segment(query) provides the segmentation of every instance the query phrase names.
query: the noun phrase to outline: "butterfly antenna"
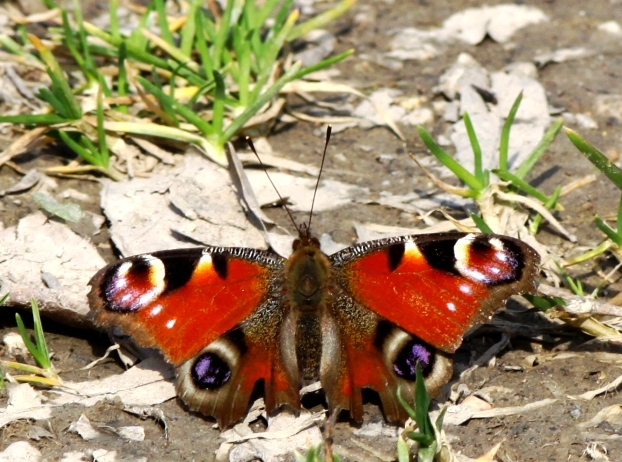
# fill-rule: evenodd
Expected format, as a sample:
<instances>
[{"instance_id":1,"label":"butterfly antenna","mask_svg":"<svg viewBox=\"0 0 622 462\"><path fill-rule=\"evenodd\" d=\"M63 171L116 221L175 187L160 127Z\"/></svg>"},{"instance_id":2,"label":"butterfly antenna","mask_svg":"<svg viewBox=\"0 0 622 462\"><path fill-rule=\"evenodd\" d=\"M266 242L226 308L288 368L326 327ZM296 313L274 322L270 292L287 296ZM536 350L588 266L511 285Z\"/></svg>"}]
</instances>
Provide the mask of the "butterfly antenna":
<instances>
[{"instance_id":1,"label":"butterfly antenna","mask_svg":"<svg viewBox=\"0 0 622 462\"><path fill-rule=\"evenodd\" d=\"M263 169L268 179L279 198L291 220L295 228L298 229L296 222L293 217L289 208L286 203L286 202L275 185L267 171L267 169L265 165L262 161L256 150L251 138L248 136L246 136L245 140L256 157L260 165Z\"/></svg>"},{"instance_id":2,"label":"butterfly antenna","mask_svg":"<svg viewBox=\"0 0 622 462\"><path fill-rule=\"evenodd\" d=\"M311 228L311 223L313 214L313 210L316 196L318 190L322 172L326 157L327 149L330 139L332 130L332 126L328 124L326 132L325 144L322 158L317 180L314 190L307 228L309 231Z\"/></svg>"}]
</instances>

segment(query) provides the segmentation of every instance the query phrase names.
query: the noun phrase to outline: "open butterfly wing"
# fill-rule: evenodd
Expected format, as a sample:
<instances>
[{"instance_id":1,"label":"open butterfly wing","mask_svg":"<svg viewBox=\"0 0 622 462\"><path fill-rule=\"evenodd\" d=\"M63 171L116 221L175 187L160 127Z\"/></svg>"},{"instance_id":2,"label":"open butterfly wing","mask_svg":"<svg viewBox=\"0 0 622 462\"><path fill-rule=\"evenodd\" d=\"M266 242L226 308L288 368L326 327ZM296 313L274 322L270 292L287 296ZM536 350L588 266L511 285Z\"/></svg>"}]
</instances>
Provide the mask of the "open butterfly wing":
<instances>
[{"instance_id":1,"label":"open butterfly wing","mask_svg":"<svg viewBox=\"0 0 622 462\"><path fill-rule=\"evenodd\" d=\"M223 427L243 417L257 380L265 380L266 402L273 407L283 404L298 405L297 384L292 384L278 346L282 314L279 309L280 287L276 281L282 279L284 260L273 254L253 249L208 247L196 249L179 249L130 257L103 268L89 281L92 288L89 298L96 324L108 326L119 326L142 346L157 347L171 363L178 367L178 392L190 407L216 417Z\"/></svg>"},{"instance_id":2,"label":"open butterfly wing","mask_svg":"<svg viewBox=\"0 0 622 462\"><path fill-rule=\"evenodd\" d=\"M361 388L370 388L378 392L387 420L402 423L407 416L396 399L397 387L401 387L403 396L410 401L414 397L415 365L421 364L429 393L434 395L451 377L451 354L457 349L465 332L474 324L486 320L510 295L532 290L539 258L531 248L518 240L503 236L481 235L457 233L442 233L429 235L400 237L362 243L348 248L329 257L333 265L336 283L333 314L340 329L341 351L339 366L335 366L322 379L331 408L349 409L353 418L359 422L362 418Z\"/></svg>"}]
</instances>

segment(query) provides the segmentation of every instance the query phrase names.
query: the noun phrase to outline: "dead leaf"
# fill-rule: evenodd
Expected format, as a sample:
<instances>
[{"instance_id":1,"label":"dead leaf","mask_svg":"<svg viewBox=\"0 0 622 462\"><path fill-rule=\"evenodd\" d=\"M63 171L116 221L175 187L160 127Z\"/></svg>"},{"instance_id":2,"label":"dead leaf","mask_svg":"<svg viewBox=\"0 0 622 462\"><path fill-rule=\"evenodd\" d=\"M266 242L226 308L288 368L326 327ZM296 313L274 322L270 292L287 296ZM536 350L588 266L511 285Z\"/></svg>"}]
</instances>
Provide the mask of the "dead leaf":
<instances>
[{"instance_id":1,"label":"dead leaf","mask_svg":"<svg viewBox=\"0 0 622 462\"><path fill-rule=\"evenodd\" d=\"M123 404L130 406L148 406L161 403L176 397L175 387L173 382L174 374L172 366L159 357L150 357L122 374L110 376L104 379L85 382L65 382L66 389L58 389L50 391L54 396L50 402L54 407L71 403L81 404L85 406L92 406L101 400L116 398L120 399Z\"/></svg>"},{"instance_id":2,"label":"dead leaf","mask_svg":"<svg viewBox=\"0 0 622 462\"><path fill-rule=\"evenodd\" d=\"M227 170L200 156L191 154L184 157L184 166L168 174L147 179L135 179L131 181L107 183L102 191L102 208L110 223L111 238L122 254L127 256L163 249L195 247L199 244L222 246L238 246L242 243L248 247L265 247L265 241L260 231L248 222ZM186 239L180 239L176 236L183 235Z\"/></svg>"},{"instance_id":3,"label":"dead leaf","mask_svg":"<svg viewBox=\"0 0 622 462\"><path fill-rule=\"evenodd\" d=\"M580 395L572 396L568 396L568 398L573 399L583 400L590 401L595 397L602 394L615 390L622 384L622 375L617 378L611 382L597 389L584 393Z\"/></svg>"},{"instance_id":4,"label":"dead leaf","mask_svg":"<svg viewBox=\"0 0 622 462\"><path fill-rule=\"evenodd\" d=\"M228 452L228 460L235 462L255 460L276 460L277 457L292 453L296 450L307 450L311 447L319 445L323 440L317 422L324 419L324 414L311 414L304 411L298 418L287 412L281 412L269 420L268 428L265 432L253 433L247 424L239 424L232 429L222 433L220 437L226 439L218 453L221 458Z\"/></svg>"},{"instance_id":5,"label":"dead leaf","mask_svg":"<svg viewBox=\"0 0 622 462\"><path fill-rule=\"evenodd\" d=\"M97 438L101 436L101 432L94 428L89 419L83 413L77 421L71 423L68 429L69 432L73 432L79 434L82 439L86 441L92 440Z\"/></svg>"},{"instance_id":6,"label":"dead leaf","mask_svg":"<svg viewBox=\"0 0 622 462\"><path fill-rule=\"evenodd\" d=\"M487 34L498 43L506 43L515 32L529 25L549 21L548 16L538 8L526 5L519 5L503 4L494 6L485 6L478 8L469 8L454 14L443 22L443 33L450 37L457 39L472 45L479 44Z\"/></svg>"},{"instance_id":7,"label":"dead leaf","mask_svg":"<svg viewBox=\"0 0 622 462\"><path fill-rule=\"evenodd\" d=\"M0 454L0 462L38 462L42 456L41 452L27 442L23 441L19 441L11 444L3 451Z\"/></svg>"},{"instance_id":8,"label":"dead leaf","mask_svg":"<svg viewBox=\"0 0 622 462\"><path fill-rule=\"evenodd\" d=\"M12 293L9 302L13 305L30 306L31 296L36 299L42 314L63 323L81 327L93 327L87 318L88 308L86 297L89 289L87 283L97 270L104 266L105 262L91 243L76 234L65 225L48 219L43 213L37 212L20 220L17 226L0 231L0 293ZM42 272L52 275L60 286L47 287L41 277Z\"/></svg>"},{"instance_id":9,"label":"dead leaf","mask_svg":"<svg viewBox=\"0 0 622 462\"><path fill-rule=\"evenodd\" d=\"M27 419L38 420L42 420L51 418L51 407L42 405L42 397L40 393L33 388L30 384L24 383L20 384L12 383L6 383L6 387L8 394L8 403L6 408L0 411L0 428L16 420Z\"/></svg>"},{"instance_id":10,"label":"dead leaf","mask_svg":"<svg viewBox=\"0 0 622 462\"><path fill-rule=\"evenodd\" d=\"M293 211L300 211L309 212L311 205L311 201L317 180L316 178L305 178L281 172L274 172L269 175L283 198L288 199L289 208ZM356 198L364 197L369 194L368 190L355 185L349 184L334 180L327 179L321 181L318 189L314 208L316 212L331 210L346 206ZM279 198L263 171L250 170L246 172L253 189L260 204L270 204L278 202Z\"/></svg>"},{"instance_id":11,"label":"dead leaf","mask_svg":"<svg viewBox=\"0 0 622 462\"><path fill-rule=\"evenodd\" d=\"M597 426L603 422L608 422L614 425L618 426L622 424L622 405L612 405L601 410L592 418L584 422L577 425L578 429L585 429Z\"/></svg>"},{"instance_id":12,"label":"dead leaf","mask_svg":"<svg viewBox=\"0 0 622 462\"><path fill-rule=\"evenodd\" d=\"M536 56L533 61L541 68L550 63L561 63L566 61L582 59L593 55L594 51L588 49L583 47L576 47L572 48L567 48L559 49L553 52Z\"/></svg>"},{"instance_id":13,"label":"dead leaf","mask_svg":"<svg viewBox=\"0 0 622 462\"><path fill-rule=\"evenodd\" d=\"M502 416L516 415L549 406L558 401L557 399L551 399L549 398L527 404L523 406L517 406L491 409L487 410L475 411L468 409L461 414L459 406L454 412L455 420L449 410L446 414L444 421L446 424L459 425L471 419L488 418L492 418Z\"/></svg>"}]
</instances>

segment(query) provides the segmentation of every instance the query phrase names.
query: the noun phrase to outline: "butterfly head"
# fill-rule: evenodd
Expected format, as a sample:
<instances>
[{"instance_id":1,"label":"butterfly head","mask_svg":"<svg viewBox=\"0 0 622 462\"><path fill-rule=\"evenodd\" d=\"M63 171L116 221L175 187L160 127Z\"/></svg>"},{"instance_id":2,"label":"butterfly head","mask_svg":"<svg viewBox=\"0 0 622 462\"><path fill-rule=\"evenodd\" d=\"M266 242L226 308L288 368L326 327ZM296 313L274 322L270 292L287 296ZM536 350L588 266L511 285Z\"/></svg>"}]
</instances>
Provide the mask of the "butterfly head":
<instances>
[{"instance_id":1,"label":"butterfly head","mask_svg":"<svg viewBox=\"0 0 622 462\"><path fill-rule=\"evenodd\" d=\"M298 228L299 238L295 239L292 246L293 252L299 251L300 249L307 248L320 249L320 243L318 239L312 236L308 223L302 223Z\"/></svg>"}]
</instances>

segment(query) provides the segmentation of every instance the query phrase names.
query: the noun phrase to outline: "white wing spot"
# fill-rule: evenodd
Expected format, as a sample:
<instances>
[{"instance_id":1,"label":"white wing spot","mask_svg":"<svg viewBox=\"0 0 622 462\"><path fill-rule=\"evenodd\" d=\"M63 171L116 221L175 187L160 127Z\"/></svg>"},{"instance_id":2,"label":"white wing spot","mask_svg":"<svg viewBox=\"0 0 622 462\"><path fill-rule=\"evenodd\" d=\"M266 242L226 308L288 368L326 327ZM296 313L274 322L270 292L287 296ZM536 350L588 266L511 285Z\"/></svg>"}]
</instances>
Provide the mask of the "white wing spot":
<instances>
[{"instance_id":1,"label":"white wing spot","mask_svg":"<svg viewBox=\"0 0 622 462\"><path fill-rule=\"evenodd\" d=\"M456 311L456 307L454 303L449 302L448 304L447 302L447 308L451 311L453 312Z\"/></svg>"},{"instance_id":2,"label":"white wing spot","mask_svg":"<svg viewBox=\"0 0 622 462\"><path fill-rule=\"evenodd\" d=\"M213 264L212 258L210 253L204 252L200 259L198 264L197 266L197 270L203 269L205 267L211 267Z\"/></svg>"},{"instance_id":3,"label":"white wing spot","mask_svg":"<svg viewBox=\"0 0 622 462\"><path fill-rule=\"evenodd\" d=\"M508 259L508 254L504 245L502 241L498 238L492 238L488 241L491 245L496 251L494 254L494 258L502 262L507 262L509 258Z\"/></svg>"},{"instance_id":4,"label":"white wing spot","mask_svg":"<svg viewBox=\"0 0 622 462\"><path fill-rule=\"evenodd\" d=\"M161 260L151 255L142 255L143 260L146 262L149 267L149 281L155 289L161 292L164 288L165 269L164 265Z\"/></svg>"},{"instance_id":5,"label":"white wing spot","mask_svg":"<svg viewBox=\"0 0 622 462\"><path fill-rule=\"evenodd\" d=\"M476 234L469 234L457 241L454 247L454 255L456 260L455 267L461 275L467 278L486 284L491 282L490 278L484 273L476 268L470 266L469 258L472 244L476 237ZM496 239L501 246L502 242L495 238L489 240L489 242Z\"/></svg>"},{"instance_id":6,"label":"white wing spot","mask_svg":"<svg viewBox=\"0 0 622 462\"><path fill-rule=\"evenodd\" d=\"M463 293L467 294L471 294L472 292L471 288L470 286L466 284L463 284L459 286L459 290Z\"/></svg>"},{"instance_id":7,"label":"white wing spot","mask_svg":"<svg viewBox=\"0 0 622 462\"><path fill-rule=\"evenodd\" d=\"M404 243L404 255L409 257L412 258L417 258L421 257L421 252L420 250L414 241L410 240L409 240L405 242Z\"/></svg>"},{"instance_id":8,"label":"white wing spot","mask_svg":"<svg viewBox=\"0 0 622 462\"><path fill-rule=\"evenodd\" d=\"M475 234L469 234L458 240L454 246L454 254L456 261L456 265L464 265L468 262L469 258L470 248L476 236Z\"/></svg>"},{"instance_id":9,"label":"white wing spot","mask_svg":"<svg viewBox=\"0 0 622 462\"><path fill-rule=\"evenodd\" d=\"M170 329L175 325L176 321L176 319L171 319L166 323L166 327Z\"/></svg>"},{"instance_id":10,"label":"white wing spot","mask_svg":"<svg viewBox=\"0 0 622 462\"><path fill-rule=\"evenodd\" d=\"M132 265L131 262L126 261L119 266L116 274L113 280L112 285L115 291L123 290L128 284L127 275Z\"/></svg>"},{"instance_id":11,"label":"white wing spot","mask_svg":"<svg viewBox=\"0 0 622 462\"><path fill-rule=\"evenodd\" d=\"M505 252L505 248L503 243L500 239L495 237L496 238L492 238L488 239L489 244L495 249L500 252Z\"/></svg>"},{"instance_id":12,"label":"white wing spot","mask_svg":"<svg viewBox=\"0 0 622 462\"><path fill-rule=\"evenodd\" d=\"M162 310L163 309L162 305L158 304L153 307L150 312L150 316L155 316L159 314Z\"/></svg>"}]
</instances>

